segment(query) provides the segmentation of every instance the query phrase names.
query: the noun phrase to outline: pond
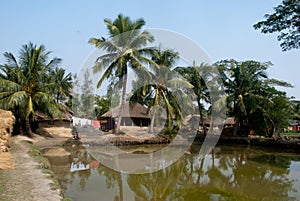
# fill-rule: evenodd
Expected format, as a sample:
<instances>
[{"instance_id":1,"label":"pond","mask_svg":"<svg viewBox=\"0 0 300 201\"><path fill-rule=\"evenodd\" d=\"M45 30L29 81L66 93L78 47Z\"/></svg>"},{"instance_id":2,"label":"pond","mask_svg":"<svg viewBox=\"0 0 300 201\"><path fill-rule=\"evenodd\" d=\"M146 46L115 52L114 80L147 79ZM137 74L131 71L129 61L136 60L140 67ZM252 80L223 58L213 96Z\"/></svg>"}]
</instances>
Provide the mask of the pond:
<instances>
[{"instance_id":1,"label":"pond","mask_svg":"<svg viewBox=\"0 0 300 201\"><path fill-rule=\"evenodd\" d=\"M80 146L73 147L66 151L71 151L71 157L67 160L51 159L51 167L58 179L67 197L71 198L75 201L111 201L167 200L193 201L196 200L213 200L211 201L224 200L300 200L300 155L292 152L281 152L277 150L235 145L218 146L214 148L212 152L204 157L199 157L200 145L194 145L180 159L172 165L156 172L141 174L130 174L118 172L106 167L97 161L84 147Z\"/></svg>"}]
</instances>

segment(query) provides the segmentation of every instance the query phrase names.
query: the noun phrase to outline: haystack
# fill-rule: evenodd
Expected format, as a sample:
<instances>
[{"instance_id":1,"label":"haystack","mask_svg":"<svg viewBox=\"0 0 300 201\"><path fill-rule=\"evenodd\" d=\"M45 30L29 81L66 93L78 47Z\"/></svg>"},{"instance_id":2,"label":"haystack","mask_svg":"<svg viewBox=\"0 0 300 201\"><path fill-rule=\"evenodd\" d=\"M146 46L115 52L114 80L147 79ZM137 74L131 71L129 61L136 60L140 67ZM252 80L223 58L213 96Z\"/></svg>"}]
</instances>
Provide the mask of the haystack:
<instances>
[{"instance_id":1,"label":"haystack","mask_svg":"<svg viewBox=\"0 0 300 201\"><path fill-rule=\"evenodd\" d=\"M15 122L15 118L12 112L3 110L0 109L0 147L0 152L7 152L9 147L11 138L11 134L13 130L13 126Z\"/></svg>"}]
</instances>

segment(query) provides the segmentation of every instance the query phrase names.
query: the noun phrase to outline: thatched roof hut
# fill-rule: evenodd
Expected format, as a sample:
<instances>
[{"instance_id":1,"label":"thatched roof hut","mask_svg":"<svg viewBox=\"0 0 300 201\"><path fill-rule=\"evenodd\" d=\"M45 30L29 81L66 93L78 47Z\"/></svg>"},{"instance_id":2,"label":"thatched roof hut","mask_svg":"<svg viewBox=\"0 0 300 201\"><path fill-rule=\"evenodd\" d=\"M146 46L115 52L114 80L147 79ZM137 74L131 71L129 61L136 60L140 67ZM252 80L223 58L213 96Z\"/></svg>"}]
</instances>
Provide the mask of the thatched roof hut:
<instances>
[{"instance_id":1,"label":"thatched roof hut","mask_svg":"<svg viewBox=\"0 0 300 201\"><path fill-rule=\"evenodd\" d=\"M127 101L123 110L120 116L121 116L122 120L121 121L121 125L126 126L130 126L134 125L141 126L148 126L150 122L150 117L147 113L147 108L138 103L135 103L131 105ZM118 107L112 108L107 112L103 114L100 118L100 120L105 120L114 119L119 117L120 108L120 104Z\"/></svg>"},{"instance_id":2,"label":"thatched roof hut","mask_svg":"<svg viewBox=\"0 0 300 201\"><path fill-rule=\"evenodd\" d=\"M38 122L38 127L45 127L54 126L65 127L69 127L72 120L73 113L67 106L62 104L59 109L60 109L60 113L55 114L51 116L48 115L38 110L34 112L34 117L36 122Z\"/></svg>"},{"instance_id":3,"label":"thatched roof hut","mask_svg":"<svg viewBox=\"0 0 300 201\"><path fill-rule=\"evenodd\" d=\"M235 118L233 117L229 117L225 119L224 125L227 126L231 126L235 125Z\"/></svg>"},{"instance_id":4,"label":"thatched roof hut","mask_svg":"<svg viewBox=\"0 0 300 201\"><path fill-rule=\"evenodd\" d=\"M130 105L128 101L127 103L126 101L124 109L121 114L120 116L123 117L140 118L149 118L149 115L147 115L147 108L138 103L134 103L133 105ZM120 105L111 109L107 112L102 115L101 118L114 118L119 116L120 108L121 107Z\"/></svg>"},{"instance_id":5,"label":"thatched roof hut","mask_svg":"<svg viewBox=\"0 0 300 201\"><path fill-rule=\"evenodd\" d=\"M61 114L56 114L51 117L40 111L35 111L34 116L36 121L58 121L60 120L67 121L71 122L72 120L72 114L68 112L64 111L66 112L61 112Z\"/></svg>"},{"instance_id":6,"label":"thatched roof hut","mask_svg":"<svg viewBox=\"0 0 300 201\"><path fill-rule=\"evenodd\" d=\"M234 117L227 117L225 120L220 118L218 118L214 119L214 126L233 126L235 123ZM200 117L200 115L196 114L192 115L188 115L190 116L186 117L186 122L190 124L191 125L196 126L201 122ZM212 121L211 117L204 117L203 119L204 121L204 123L208 128L212 122L210 121Z\"/></svg>"}]
</instances>

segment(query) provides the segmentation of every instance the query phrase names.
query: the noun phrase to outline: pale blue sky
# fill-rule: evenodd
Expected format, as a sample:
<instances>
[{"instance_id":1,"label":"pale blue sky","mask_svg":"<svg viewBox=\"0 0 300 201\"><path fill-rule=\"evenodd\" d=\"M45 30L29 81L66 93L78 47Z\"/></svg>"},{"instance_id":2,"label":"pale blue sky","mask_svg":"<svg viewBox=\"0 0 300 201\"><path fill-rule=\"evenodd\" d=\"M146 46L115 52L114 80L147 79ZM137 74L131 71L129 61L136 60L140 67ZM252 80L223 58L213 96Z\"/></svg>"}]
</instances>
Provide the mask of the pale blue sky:
<instances>
[{"instance_id":1,"label":"pale blue sky","mask_svg":"<svg viewBox=\"0 0 300 201\"><path fill-rule=\"evenodd\" d=\"M275 65L268 71L270 77L288 81L295 85L294 89L287 90L289 95L300 99L300 85L299 72L300 50L294 50L286 52L282 52L275 34L264 35L253 29L253 24L263 19L264 14L273 12L273 7L279 4L281 0L200 0L174 1L169 0L161 1L157 0L147 1L130 0L124 1L103 1L97 0L93 1L55 0L14 0L6 1L2 0L0 4L0 24L1 28L0 49L0 63L4 63L3 53L7 51L17 54L21 46L29 41L45 45L47 49L53 51L52 55L63 58L63 67L72 72L77 73L85 59L95 48L87 43L91 37L107 36L107 31L103 22L104 18L114 19L120 12L134 19L142 17L146 22L145 28L161 28L180 33L195 41L209 55L213 62L223 59L235 59L239 61L252 59L263 62L270 61Z\"/></svg>"}]
</instances>

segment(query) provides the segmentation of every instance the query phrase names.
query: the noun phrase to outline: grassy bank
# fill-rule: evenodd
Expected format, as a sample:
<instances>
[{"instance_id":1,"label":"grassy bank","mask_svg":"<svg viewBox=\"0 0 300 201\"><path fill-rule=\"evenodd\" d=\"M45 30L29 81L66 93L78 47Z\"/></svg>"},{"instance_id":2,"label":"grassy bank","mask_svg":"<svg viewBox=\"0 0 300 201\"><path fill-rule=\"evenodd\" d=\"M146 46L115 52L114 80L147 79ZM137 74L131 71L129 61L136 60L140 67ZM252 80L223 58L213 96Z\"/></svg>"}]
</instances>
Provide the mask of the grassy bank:
<instances>
[{"instance_id":1,"label":"grassy bank","mask_svg":"<svg viewBox=\"0 0 300 201\"><path fill-rule=\"evenodd\" d=\"M282 136L296 137L300 137L300 132L283 132L279 134Z\"/></svg>"},{"instance_id":2,"label":"grassy bank","mask_svg":"<svg viewBox=\"0 0 300 201\"><path fill-rule=\"evenodd\" d=\"M0 194L2 194L4 190L2 184L2 182L0 182ZM0 172L0 181L3 181L3 174L1 169Z\"/></svg>"},{"instance_id":3,"label":"grassy bank","mask_svg":"<svg viewBox=\"0 0 300 201\"><path fill-rule=\"evenodd\" d=\"M40 149L29 141L25 141L24 143L29 147L30 151L29 151L31 155L34 159L39 165L39 167L43 173L47 174L52 181L50 185L51 185L51 190L59 190L63 198L61 201L72 201L72 199L66 197L64 193L63 194L62 189L52 170L50 168L50 163L48 159L42 156ZM1 190L1 185L0 187L0 192ZM0 176L1 178L1 174Z\"/></svg>"}]
</instances>

